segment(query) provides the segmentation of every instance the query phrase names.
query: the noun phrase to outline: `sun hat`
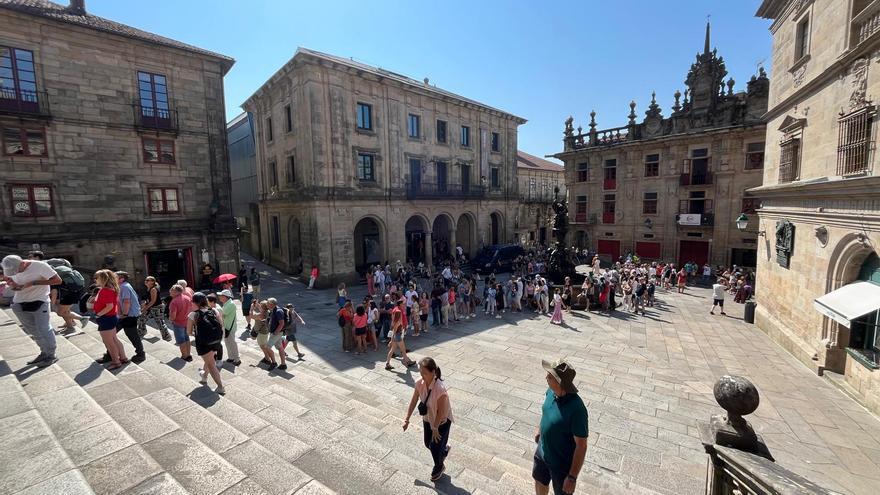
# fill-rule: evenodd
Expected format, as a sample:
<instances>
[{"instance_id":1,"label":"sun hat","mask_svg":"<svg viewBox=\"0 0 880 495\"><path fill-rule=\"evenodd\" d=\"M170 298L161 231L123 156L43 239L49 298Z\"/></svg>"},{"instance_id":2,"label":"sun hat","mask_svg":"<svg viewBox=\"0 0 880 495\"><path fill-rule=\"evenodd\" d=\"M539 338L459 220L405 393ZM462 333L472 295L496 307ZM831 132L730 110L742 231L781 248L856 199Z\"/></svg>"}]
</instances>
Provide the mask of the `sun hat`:
<instances>
[{"instance_id":1,"label":"sun hat","mask_svg":"<svg viewBox=\"0 0 880 495\"><path fill-rule=\"evenodd\" d=\"M233 294L232 293L229 289L227 289L220 291L218 294L218 296L224 296L230 298L230 299L233 298Z\"/></svg>"},{"instance_id":2,"label":"sun hat","mask_svg":"<svg viewBox=\"0 0 880 495\"><path fill-rule=\"evenodd\" d=\"M547 372L553 376L566 392L571 393L576 393L579 391L574 384L573 381L576 375L576 370L569 365L564 359L561 358L550 363L546 360L542 360L542 366Z\"/></svg>"},{"instance_id":3,"label":"sun hat","mask_svg":"<svg viewBox=\"0 0 880 495\"><path fill-rule=\"evenodd\" d=\"M19 273L19 269L20 265L23 261L21 257L17 255L9 255L4 257L2 261L2 267L4 276L10 277L15 275Z\"/></svg>"}]
</instances>

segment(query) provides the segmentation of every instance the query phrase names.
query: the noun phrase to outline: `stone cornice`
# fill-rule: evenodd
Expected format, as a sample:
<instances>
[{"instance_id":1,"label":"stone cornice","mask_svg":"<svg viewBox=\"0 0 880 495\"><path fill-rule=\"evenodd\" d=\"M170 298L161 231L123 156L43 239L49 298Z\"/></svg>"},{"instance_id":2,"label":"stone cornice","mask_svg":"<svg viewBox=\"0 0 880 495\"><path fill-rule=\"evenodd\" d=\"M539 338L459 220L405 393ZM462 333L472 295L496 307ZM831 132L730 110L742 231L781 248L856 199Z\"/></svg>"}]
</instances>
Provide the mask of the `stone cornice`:
<instances>
[{"instance_id":1,"label":"stone cornice","mask_svg":"<svg viewBox=\"0 0 880 495\"><path fill-rule=\"evenodd\" d=\"M799 197L848 198L856 196L860 198L871 197L880 198L880 176L869 176L865 177L807 182L796 182L764 186L746 190L747 197L772 198Z\"/></svg>"}]
</instances>

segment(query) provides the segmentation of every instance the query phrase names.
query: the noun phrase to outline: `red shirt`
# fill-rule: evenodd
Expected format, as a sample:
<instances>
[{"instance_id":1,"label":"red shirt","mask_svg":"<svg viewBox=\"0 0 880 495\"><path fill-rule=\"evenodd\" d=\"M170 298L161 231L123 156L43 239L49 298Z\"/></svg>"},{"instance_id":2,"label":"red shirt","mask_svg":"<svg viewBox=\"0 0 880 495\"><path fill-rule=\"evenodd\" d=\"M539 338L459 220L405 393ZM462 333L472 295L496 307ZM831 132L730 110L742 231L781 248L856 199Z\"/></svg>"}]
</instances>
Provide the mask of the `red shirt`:
<instances>
[{"instance_id":1,"label":"red shirt","mask_svg":"<svg viewBox=\"0 0 880 495\"><path fill-rule=\"evenodd\" d=\"M355 314L353 317L353 323L355 328L366 328L367 326L368 317L366 313L363 315L359 315Z\"/></svg>"},{"instance_id":2,"label":"red shirt","mask_svg":"<svg viewBox=\"0 0 880 495\"><path fill-rule=\"evenodd\" d=\"M116 316L118 309L118 293L108 288L101 288L99 291L94 303L94 308L95 313L101 312L107 305L111 305L112 309L104 314L103 316Z\"/></svg>"}]
</instances>

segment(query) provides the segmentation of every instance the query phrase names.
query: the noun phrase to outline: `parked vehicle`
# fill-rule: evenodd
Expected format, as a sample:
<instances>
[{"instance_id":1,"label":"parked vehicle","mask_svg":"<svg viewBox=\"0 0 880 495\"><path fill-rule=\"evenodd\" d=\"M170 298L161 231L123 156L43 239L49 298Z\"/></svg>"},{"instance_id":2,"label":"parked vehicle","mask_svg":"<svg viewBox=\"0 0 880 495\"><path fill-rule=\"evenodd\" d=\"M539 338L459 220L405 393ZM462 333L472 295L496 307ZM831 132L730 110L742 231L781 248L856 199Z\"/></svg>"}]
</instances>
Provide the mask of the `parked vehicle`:
<instances>
[{"instance_id":1,"label":"parked vehicle","mask_svg":"<svg viewBox=\"0 0 880 495\"><path fill-rule=\"evenodd\" d=\"M494 245L484 247L476 257L471 261L471 265L476 272L481 273L490 273L494 270L497 273L511 271L515 259L519 256L525 255L525 251L521 245L517 244L512 244L508 245Z\"/></svg>"}]
</instances>

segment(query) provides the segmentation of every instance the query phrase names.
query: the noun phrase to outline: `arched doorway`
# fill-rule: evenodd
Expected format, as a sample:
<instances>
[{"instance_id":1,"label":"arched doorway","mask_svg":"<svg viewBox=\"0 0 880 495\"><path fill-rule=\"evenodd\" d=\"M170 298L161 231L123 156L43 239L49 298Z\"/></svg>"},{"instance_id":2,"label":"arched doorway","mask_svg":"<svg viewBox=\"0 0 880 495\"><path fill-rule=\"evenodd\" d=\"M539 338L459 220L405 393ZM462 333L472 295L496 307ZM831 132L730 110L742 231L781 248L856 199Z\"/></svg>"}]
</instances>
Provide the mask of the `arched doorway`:
<instances>
[{"instance_id":1,"label":"arched doorway","mask_svg":"<svg viewBox=\"0 0 880 495\"><path fill-rule=\"evenodd\" d=\"M456 230L456 243L461 246L463 251L468 257L472 257L475 253L474 252L475 244L474 240L475 234L475 224L470 213L463 213L458 220Z\"/></svg>"},{"instance_id":2,"label":"arched doorway","mask_svg":"<svg viewBox=\"0 0 880 495\"><path fill-rule=\"evenodd\" d=\"M360 273L365 272L369 265L382 262L384 257L383 238L381 226L374 218L369 217L365 217L356 224L354 231L355 269Z\"/></svg>"},{"instance_id":3,"label":"arched doorway","mask_svg":"<svg viewBox=\"0 0 880 495\"><path fill-rule=\"evenodd\" d=\"M492 245L497 245L503 243L503 231L502 218L500 214L494 211L490 216L490 237Z\"/></svg>"},{"instance_id":4,"label":"arched doorway","mask_svg":"<svg viewBox=\"0 0 880 495\"><path fill-rule=\"evenodd\" d=\"M295 218L290 218L288 226L288 268L291 274L300 274L303 270L302 248L301 241L301 228L299 220Z\"/></svg>"},{"instance_id":5,"label":"arched doorway","mask_svg":"<svg viewBox=\"0 0 880 495\"><path fill-rule=\"evenodd\" d=\"M425 262L427 234L428 233L426 220L421 215L414 215L408 219L405 225L406 243L406 254L407 260L413 261L414 263Z\"/></svg>"},{"instance_id":6,"label":"arched doorway","mask_svg":"<svg viewBox=\"0 0 880 495\"><path fill-rule=\"evenodd\" d=\"M434 220L432 229L433 259L435 263L448 259L451 252L453 239L453 222L450 216L446 214L440 214Z\"/></svg>"}]
</instances>

